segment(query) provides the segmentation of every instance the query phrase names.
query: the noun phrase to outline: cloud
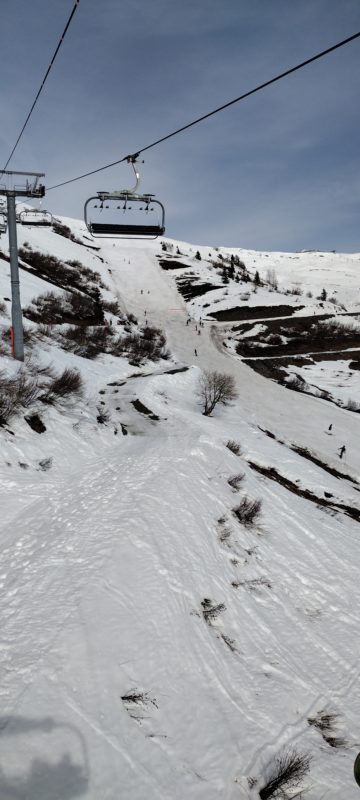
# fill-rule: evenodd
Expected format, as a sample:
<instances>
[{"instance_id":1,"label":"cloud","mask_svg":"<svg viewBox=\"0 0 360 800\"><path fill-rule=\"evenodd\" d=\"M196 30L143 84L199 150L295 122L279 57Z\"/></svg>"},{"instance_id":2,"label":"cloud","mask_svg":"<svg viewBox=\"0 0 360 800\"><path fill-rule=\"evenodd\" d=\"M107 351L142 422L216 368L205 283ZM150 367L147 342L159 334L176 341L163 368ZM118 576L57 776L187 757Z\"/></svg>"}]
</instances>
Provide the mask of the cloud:
<instances>
[{"instance_id":1,"label":"cloud","mask_svg":"<svg viewBox=\"0 0 360 800\"><path fill-rule=\"evenodd\" d=\"M122 0L89 0L80 7L11 166L18 169L45 170L48 186L96 168L135 151L353 32L358 26L358 2L354 0L305 0L297 4L282 0L264 4L263 0L224 0L220 10L216 0ZM245 238L248 247L302 248L320 237L330 248L360 249L360 237L356 221L359 199L352 171L357 168L359 116L359 41L339 51L158 146L145 154L142 189L156 193L167 205L168 234L180 239L234 245ZM13 3L4 4L2 11L3 64L13 63L0 88L0 104L4 111L0 142L1 155L5 162L46 68L71 5L58 4L54 15L47 0L29 6L28 0L17 0L15 16ZM81 217L84 200L98 190L126 185L128 172L125 164L50 193L45 202L58 214Z\"/></svg>"}]
</instances>

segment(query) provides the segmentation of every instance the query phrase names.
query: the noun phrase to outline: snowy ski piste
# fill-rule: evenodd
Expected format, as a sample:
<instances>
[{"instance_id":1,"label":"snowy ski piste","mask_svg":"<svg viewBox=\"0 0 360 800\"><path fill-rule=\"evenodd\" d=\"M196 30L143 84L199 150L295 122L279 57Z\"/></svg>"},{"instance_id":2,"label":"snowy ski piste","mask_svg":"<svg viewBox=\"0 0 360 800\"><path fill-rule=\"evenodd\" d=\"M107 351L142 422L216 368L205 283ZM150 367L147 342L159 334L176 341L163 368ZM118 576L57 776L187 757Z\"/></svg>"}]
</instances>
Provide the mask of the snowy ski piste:
<instances>
[{"instance_id":1,"label":"snowy ski piste","mask_svg":"<svg viewBox=\"0 0 360 800\"><path fill-rule=\"evenodd\" d=\"M25 315L25 374L45 383L66 368L80 371L84 392L66 402L45 402L40 398L0 425L1 459L0 800L119 800L252 800L265 796L335 800L359 797L352 766L360 746L359 641L358 631L360 536L359 368L356 354L360 317L358 293L359 254L317 253L266 253L225 247L215 248L166 239L150 242L91 239L82 221L60 218L76 241L47 228L19 226L21 306L34 309L34 299L51 291L60 299L66 289L50 273L41 275L31 253L49 254L65 265L71 262L98 273L106 324L114 335L155 327L166 335L165 358L136 360L105 351L90 359L63 345L69 321L42 324ZM237 351L238 344L255 337L264 349L268 320L285 321L274 347L290 342L292 320L337 317L345 343L341 353L311 356L312 348L298 362L283 357L287 376L297 375L311 388L297 392L255 369ZM10 290L7 235L0 238L0 382L17 376L19 365L9 354ZM201 373L215 370L234 377L238 398L204 417L197 389ZM300 782L284 786L284 794L261 795L280 756L290 752L311 758L309 769ZM235 511L245 499L262 501L258 518L241 521ZM24 418L37 414L46 429L40 434ZM235 262L236 279L223 277L235 259L245 265L248 274ZM346 345L345 326L351 329L351 344ZM261 281L255 292L253 280L257 270ZM232 320L215 314L232 311Z\"/></svg>"}]
</instances>

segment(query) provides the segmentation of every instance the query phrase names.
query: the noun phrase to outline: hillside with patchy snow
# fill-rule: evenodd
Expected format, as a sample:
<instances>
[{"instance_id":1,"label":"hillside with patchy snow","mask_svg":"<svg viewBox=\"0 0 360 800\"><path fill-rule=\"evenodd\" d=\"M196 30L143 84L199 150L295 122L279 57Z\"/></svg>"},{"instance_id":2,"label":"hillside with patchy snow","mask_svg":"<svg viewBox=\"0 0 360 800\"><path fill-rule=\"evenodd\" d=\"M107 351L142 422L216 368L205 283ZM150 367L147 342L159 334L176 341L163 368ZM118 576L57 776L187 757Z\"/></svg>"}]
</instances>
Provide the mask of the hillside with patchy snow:
<instances>
[{"instance_id":1,"label":"hillside with patchy snow","mask_svg":"<svg viewBox=\"0 0 360 800\"><path fill-rule=\"evenodd\" d=\"M198 247L181 242L94 241L79 220L62 219L49 229L18 227L26 358L22 367L10 357L10 291L7 237L0 239L0 463L1 501L0 796L3 800L67 800L73 798L151 800L227 800L305 796L312 800L358 797L351 770L360 740L358 605L360 592L358 575L360 506L359 393L360 303L358 295L359 254L313 253L286 254ZM238 398L204 417L198 393L199 377L204 370L217 370L233 377ZM275 777L293 756L303 768L278 790Z\"/></svg>"}]
</instances>

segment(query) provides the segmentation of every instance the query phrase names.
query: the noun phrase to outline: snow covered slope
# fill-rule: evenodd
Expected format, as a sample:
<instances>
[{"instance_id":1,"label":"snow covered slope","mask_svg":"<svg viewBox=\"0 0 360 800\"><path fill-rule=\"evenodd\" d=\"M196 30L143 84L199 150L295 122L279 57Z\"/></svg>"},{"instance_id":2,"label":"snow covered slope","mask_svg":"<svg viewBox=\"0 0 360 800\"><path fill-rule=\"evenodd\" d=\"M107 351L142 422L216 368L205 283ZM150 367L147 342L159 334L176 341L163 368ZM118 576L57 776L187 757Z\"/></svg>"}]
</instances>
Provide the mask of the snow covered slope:
<instances>
[{"instance_id":1,"label":"snow covered slope","mask_svg":"<svg viewBox=\"0 0 360 800\"><path fill-rule=\"evenodd\" d=\"M104 314L113 330L123 331L130 324L132 335L146 325L164 330L171 356L134 365L126 354L101 353L92 360L62 348L59 323L38 334L38 323L25 321L31 332L24 371L42 380L39 368L78 368L84 383L83 396L54 406L37 399L33 408L47 428L40 434L28 426L23 411L1 428L1 596L0 681L1 711L0 797L57 800L70 798L152 800L232 800L257 798L280 754L292 751L313 757L303 784L312 800L358 797L351 768L359 745L359 641L358 637L360 484L359 415L318 397L291 391L254 371L222 343L228 334L224 322L216 322L210 312L240 306L305 305L297 314L334 312L334 303L317 308L316 294L336 291L340 303L356 314L355 288L359 256L331 254L259 254L242 251L219 251L225 260L235 253L253 278L257 269L265 282L267 270L276 270L279 288L292 288L300 278L303 293L278 296L268 284L254 292L250 280L221 284L220 271L208 262L209 250L179 242L149 243L108 241L95 251L81 222L65 219L78 243L48 230L19 230L20 244L99 272L103 299L119 303L119 311ZM239 396L233 404L204 418L195 389L202 369L222 371L234 376ZM63 292L29 270L20 270L23 306L45 291ZM219 288L188 299L178 292L177 277L192 272L190 284L218 282ZM251 524L241 524L234 511L245 497L262 500L260 517ZM0 259L0 299L9 297L8 263ZM7 353L7 338L3 339L2 375L14 375L18 367ZM165 270L158 262L171 258L186 266ZM332 713L330 730L308 722L323 718ZM4 333L9 325L9 301L0 319ZM286 797L299 796L299 787L288 789ZM341 461L337 451L345 443L347 452ZM0 247L6 258L6 237L1 238ZM250 286L250 302L240 300Z\"/></svg>"}]
</instances>

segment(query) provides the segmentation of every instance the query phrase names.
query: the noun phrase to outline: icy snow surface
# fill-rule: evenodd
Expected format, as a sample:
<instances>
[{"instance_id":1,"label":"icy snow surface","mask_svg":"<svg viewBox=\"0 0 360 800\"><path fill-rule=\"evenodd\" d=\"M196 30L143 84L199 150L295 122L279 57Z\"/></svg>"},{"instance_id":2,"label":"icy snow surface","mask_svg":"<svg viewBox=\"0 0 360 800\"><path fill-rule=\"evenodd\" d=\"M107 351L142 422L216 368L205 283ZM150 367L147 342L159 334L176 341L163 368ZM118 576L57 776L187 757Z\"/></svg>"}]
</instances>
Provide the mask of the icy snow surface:
<instances>
[{"instance_id":1,"label":"icy snow surface","mask_svg":"<svg viewBox=\"0 0 360 800\"><path fill-rule=\"evenodd\" d=\"M206 320L200 336L194 326L203 312L203 295L187 305L177 291L174 271L163 271L158 264L159 243L105 242L98 253L45 230L19 230L19 239L65 260L76 259L98 271L123 309L164 329L174 360L189 370L166 375L171 361L135 369L124 360L106 356L88 362L49 344L37 344L36 357L43 364L79 366L86 387L85 398L66 412L48 408L44 414L47 430L39 436L19 417L1 432L1 479L0 800L67 800L78 796L94 800L233 800L258 797L268 766L284 746L313 755L307 786L309 800L359 797L351 769L360 742L359 651L358 631L360 524L334 505L360 506L359 416L316 398L292 392L252 371L222 347L223 327ZM265 254L237 251L251 271L275 268L281 285L291 286L300 280L316 296L325 283L352 310L360 257L335 254ZM234 376L239 394L235 404L203 417L195 389L201 369L218 369ZM306 720L324 709L340 715L337 733L347 740L347 748L331 748ZM322 507L257 472L248 462L271 468L319 498L330 497L334 507ZM251 528L240 525L231 511L244 494L263 501L261 521ZM21 292L24 305L50 287L34 275L21 271ZM322 462L348 476L342 480L290 448L294 444L310 449ZM101 390L110 412L110 423L98 426L92 414ZM225 607L209 625L204 619L202 602L206 598ZM0 298L9 296L8 263L0 261ZM193 260L197 247L176 242L194 271L205 267ZM136 411L131 402L138 397L160 420L155 421ZM237 305L236 284L215 309ZM242 454L238 457L225 446L230 439L241 443ZM85 233L82 223L64 219L78 237ZM238 493L229 486L228 478L244 474ZM273 304L274 295L263 290L257 305ZM15 363L3 355L1 368L9 375ZM37 467L43 458L54 459L48 472ZM121 436L118 420L127 424L129 435ZM343 462L336 451L345 443L347 451ZM1 316L2 329L9 326L8 316ZM0 247L6 253L7 241L2 237ZM210 249L199 248L204 260Z\"/></svg>"}]
</instances>

